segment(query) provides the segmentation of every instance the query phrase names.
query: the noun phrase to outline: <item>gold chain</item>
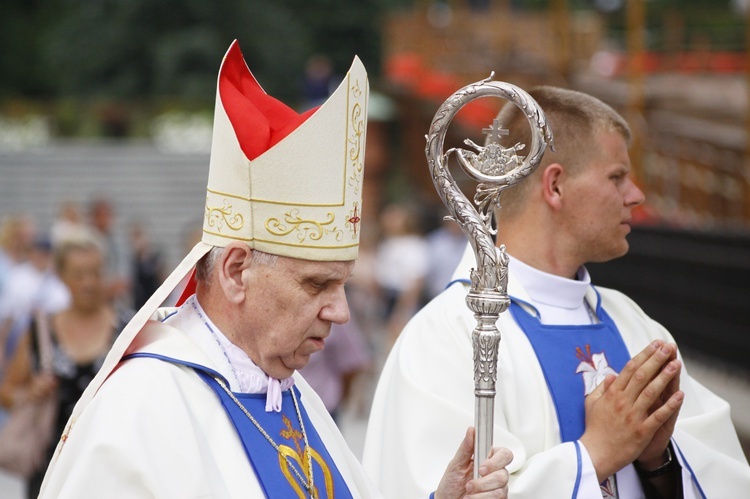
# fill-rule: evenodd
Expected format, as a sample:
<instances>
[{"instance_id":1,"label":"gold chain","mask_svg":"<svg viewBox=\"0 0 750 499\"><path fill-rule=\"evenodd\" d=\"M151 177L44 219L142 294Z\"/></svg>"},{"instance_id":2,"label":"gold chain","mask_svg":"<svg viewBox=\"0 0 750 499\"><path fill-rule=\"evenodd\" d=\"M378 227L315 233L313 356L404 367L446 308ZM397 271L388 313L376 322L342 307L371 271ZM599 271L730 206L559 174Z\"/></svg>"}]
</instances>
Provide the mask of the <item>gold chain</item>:
<instances>
[{"instance_id":1,"label":"gold chain","mask_svg":"<svg viewBox=\"0 0 750 499\"><path fill-rule=\"evenodd\" d=\"M309 483L296 468L287 456L283 456L294 473L304 486L311 498L314 498L313 470L311 452L307 436L294 389L290 389L305 445L305 455L307 462L309 474ZM227 387L223 381L216 376L215 379L221 387L238 406L276 451L281 455L280 448L271 437L244 406Z\"/></svg>"}]
</instances>

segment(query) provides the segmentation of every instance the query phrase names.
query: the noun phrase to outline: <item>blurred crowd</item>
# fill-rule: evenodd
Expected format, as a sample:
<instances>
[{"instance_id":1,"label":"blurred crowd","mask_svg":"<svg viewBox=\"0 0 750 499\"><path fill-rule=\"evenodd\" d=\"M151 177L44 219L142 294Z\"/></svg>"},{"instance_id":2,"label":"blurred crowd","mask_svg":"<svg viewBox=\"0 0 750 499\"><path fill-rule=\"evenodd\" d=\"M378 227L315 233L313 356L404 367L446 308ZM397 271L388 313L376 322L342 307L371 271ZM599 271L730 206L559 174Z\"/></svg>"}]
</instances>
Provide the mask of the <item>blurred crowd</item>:
<instances>
[{"instance_id":1,"label":"blurred crowd","mask_svg":"<svg viewBox=\"0 0 750 499\"><path fill-rule=\"evenodd\" d=\"M90 202L86 213L74 202L61 203L58 216L48 231L39 230L35 219L26 213L3 216L0 226L0 388L1 425L10 415L12 410L32 401L54 398L56 409L52 434L44 459L49 460L75 404L100 367L114 340L132 316L132 310L139 307L159 285L164 277L160 252L152 247L142 226L134 223L130 228L128 242L124 243L114 231L115 209L107 199L97 198ZM27 478L27 495L36 498L46 466L42 466Z\"/></svg>"},{"instance_id":2,"label":"blurred crowd","mask_svg":"<svg viewBox=\"0 0 750 499\"><path fill-rule=\"evenodd\" d=\"M50 226L42 230L34 217L26 213L0 214L0 428L13 409L26 400L54 397L58 406L55 434L47 455L48 460L75 403L98 370L114 340L132 316L158 288L170 272L164 254L143 223L119 220L117 208L109 197L95 197L86 202L62 201ZM404 325L418 309L446 287L467 243L456 222L442 220L443 212L412 200L386 202L376 188L368 199L367 224L363 228L358 259L346 289L352 319L345 325L333 325L324 350L314 355L301 373L319 394L335 420L340 422L343 412L360 421L366 420L381 367ZM382 180L390 162L388 124L392 111L385 100L377 106L375 98L371 107L366 163L370 175ZM308 107L325 99L338 80L327 58L314 56L309 62L303 90ZM201 237L201 222L185 229L178 253L186 254ZM46 466L26 480L27 495L35 498ZM44 364L44 343L52 344L52 366ZM180 286L164 305L172 306L181 292Z\"/></svg>"},{"instance_id":3,"label":"blurred crowd","mask_svg":"<svg viewBox=\"0 0 750 499\"><path fill-rule=\"evenodd\" d=\"M4 422L13 406L29 398L54 397L59 405L55 431L59 436L78 398L95 374L116 337L132 315L160 285L169 271L159 250L142 224L133 222L119 234L115 207L107 198L94 198L85 206L68 200L60 204L58 214L48 230L40 230L36 219L25 213L4 215L0 224L0 426ZM404 325L419 308L446 287L467 241L455 222L441 220L441 216L411 201L385 204L364 238L353 276L347 285L352 320L343 326L334 325L324 350L315 355L301 372L320 395L335 419L345 410L353 411L357 417L366 418L381 365ZM48 334L53 349L51 367L43 369L40 334ZM28 497L36 495L45 467L27 481ZM188 248L201 233L192 230ZM53 452L56 438L48 451Z\"/></svg>"}]
</instances>

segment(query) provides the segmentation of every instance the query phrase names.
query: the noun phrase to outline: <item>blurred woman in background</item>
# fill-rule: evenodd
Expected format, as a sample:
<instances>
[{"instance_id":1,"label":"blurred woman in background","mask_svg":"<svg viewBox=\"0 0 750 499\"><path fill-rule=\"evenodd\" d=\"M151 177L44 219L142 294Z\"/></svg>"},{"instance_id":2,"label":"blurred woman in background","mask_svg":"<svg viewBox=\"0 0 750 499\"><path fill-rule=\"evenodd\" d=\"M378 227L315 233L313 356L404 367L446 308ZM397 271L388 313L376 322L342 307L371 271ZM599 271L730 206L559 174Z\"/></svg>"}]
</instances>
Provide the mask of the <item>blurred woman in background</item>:
<instances>
[{"instance_id":1,"label":"blurred woman in background","mask_svg":"<svg viewBox=\"0 0 750 499\"><path fill-rule=\"evenodd\" d=\"M29 332L24 337L10 363L0 390L0 403L9 408L20 401L29 398L56 397L59 407L53 439L48 450L48 459L52 457L54 450L77 401L100 367L115 338L128 322L131 312L116 311L107 301L103 278L104 260L102 250L94 239L86 237L62 242L55 251L55 266L60 278L69 288L71 295L71 304L67 309L50 316L38 315ZM40 358L37 331L39 320L45 320L52 346L51 374L39 373ZM28 482L27 497L37 497L46 468L45 464Z\"/></svg>"},{"instance_id":2,"label":"blurred woman in background","mask_svg":"<svg viewBox=\"0 0 750 499\"><path fill-rule=\"evenodd\" d=\"M389 350L406 324L419 308L426 273L428 269L429 257L427 243L422 231L422 217L415 205L404 203L394 203L385 207L380 216L382 235L376 251L374 275L384 301L384 317L387 335L385 352Z\"/></svg>"}]
</instances>

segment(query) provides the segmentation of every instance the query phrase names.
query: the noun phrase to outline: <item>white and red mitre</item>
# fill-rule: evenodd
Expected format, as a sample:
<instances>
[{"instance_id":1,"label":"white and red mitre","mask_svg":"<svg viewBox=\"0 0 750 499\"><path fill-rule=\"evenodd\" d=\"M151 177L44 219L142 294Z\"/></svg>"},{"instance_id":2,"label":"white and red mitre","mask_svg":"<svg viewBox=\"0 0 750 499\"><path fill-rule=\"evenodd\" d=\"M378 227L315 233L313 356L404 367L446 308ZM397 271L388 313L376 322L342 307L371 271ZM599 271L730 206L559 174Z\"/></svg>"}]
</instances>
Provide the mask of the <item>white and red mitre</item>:
<instances>
[{"instance_id":1,"label":"white and red mitre","mask_svg":"<svg viewBox=\"0 0 750 499\"><path fill-rule=\"evenodd\" d=\"M316 261L343 261L355 259L358 251L368 95L369 87L366 72L360 60L356 58L342 83L323 105L302 115L265 93L250 72L235 40L225 56L219 73L212 149L202 238L121 332L97 375L87 388L74 410L69 426L90 401L123 356L138 349L146 339L138 334L170 295L193 271L197 262L214 247L223 247L232 241L243 241L253 248L272 254Z\"/></svg>"},{"instance_id":2,"label":"white and red mitre","mask_svg":"<svg viewBox=\"0 0 750 499\"><path fill-rule=\"evenodd\" d=\"M301 115L264 92L246 66L238 45L235 41L226 54L219 74L214 122L213 138L202 240L208 245L222 247L232 241L242 241L263 252L307 260L340 261L355 259L358 252L368 93L367 75L360 60L356 58L341 84L323 105Z\"/></svg>"}]
</instances>

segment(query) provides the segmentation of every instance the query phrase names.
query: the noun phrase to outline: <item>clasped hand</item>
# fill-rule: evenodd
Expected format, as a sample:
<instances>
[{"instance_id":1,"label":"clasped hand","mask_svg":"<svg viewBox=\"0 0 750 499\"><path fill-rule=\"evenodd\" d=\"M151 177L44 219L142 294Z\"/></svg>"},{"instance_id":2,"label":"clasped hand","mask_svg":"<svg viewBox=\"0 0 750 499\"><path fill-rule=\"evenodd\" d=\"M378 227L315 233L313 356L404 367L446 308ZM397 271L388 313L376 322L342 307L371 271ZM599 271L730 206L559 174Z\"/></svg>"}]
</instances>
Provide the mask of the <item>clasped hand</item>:
<instances>
[{"instance_id":1,"label":"clasped hand","mask_svg":"<svg viewBox=\"0 0 750 499\"><path fill-rule=\"evenodd\" d=\"M679 390L681 363L676 357L677 345L656 340L628 362L618 376L610 375L587 397L585 402L586 424L585 431L580 440L588 451L600 482L636 460L643 469L654 469L664 462L666 452L685 394Z\"/></svg>"}]
</instances>

